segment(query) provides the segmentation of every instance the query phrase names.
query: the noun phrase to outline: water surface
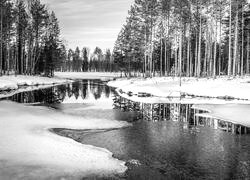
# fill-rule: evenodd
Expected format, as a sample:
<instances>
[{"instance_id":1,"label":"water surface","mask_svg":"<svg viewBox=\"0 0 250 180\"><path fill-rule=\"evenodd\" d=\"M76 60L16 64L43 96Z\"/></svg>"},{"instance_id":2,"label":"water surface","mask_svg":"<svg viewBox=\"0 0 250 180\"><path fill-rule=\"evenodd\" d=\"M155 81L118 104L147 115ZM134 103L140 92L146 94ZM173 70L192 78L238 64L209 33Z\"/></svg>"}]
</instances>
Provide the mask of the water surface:
<instances>
[{"instance_id":1,"label":"water surface","mask_svg":"<svg viewBox=\"0 0 250 180\"><path fill-rule=\"evenodd\" d=\"M250 179L250 138L248 134L241 135L229 132L225 128L225 123L219 120L198 118L194 116L194 112L191 108L192 105L170 104L144 104L132 102L117 96L113 89L108 87L102 82L98 80L84 80L69 84L30 92L20 93L8 99L18 102L49 106L64 113L69 113L80 116L85 116L97 118L113 119L132 122L133 126L126 128L109 130L89 131L62 129L55 129L54 133L71 138L81 143L105 148L111 151L117 159L126 161L129 169L124 175L114 177L118 179Z\"/></svg>"}]
</instances>

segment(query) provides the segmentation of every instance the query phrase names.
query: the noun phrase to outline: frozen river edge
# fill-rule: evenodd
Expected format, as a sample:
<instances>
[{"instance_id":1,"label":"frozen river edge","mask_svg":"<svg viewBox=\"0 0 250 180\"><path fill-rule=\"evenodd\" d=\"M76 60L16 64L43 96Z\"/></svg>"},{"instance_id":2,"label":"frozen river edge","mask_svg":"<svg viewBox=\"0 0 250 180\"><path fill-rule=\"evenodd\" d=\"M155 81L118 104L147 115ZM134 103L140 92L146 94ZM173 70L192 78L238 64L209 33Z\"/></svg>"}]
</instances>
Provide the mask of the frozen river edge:
<instances>
[{"instance_id":1,"label":"frozen river edge","mask_svg":"<svg viewBox=\"0 0 250 180\"><path fill-rule=\"evenodd\" d=\"M134 95L138 95L144 94L157 100L156 98L160 99L163 98L178 98L182 97L191 98L195 97L208 98L213 98L231 100L250 100L250 96L249 92L250 88L250 76L245 77L231 78L224 77L212 78L200 78L184 77L181 79L177 77L163 77L145 78L147 79L142 78L120 79L113 81L109 81L108 85L116 88L128 94Z\"/></svg>"},{"instance_id":2,"label":"frozen river edge","mask_svg":"<svg viewBox=\"0 0 250 180\"><path fill-rule=\"evenodd\" d=\"M50 129L56 128L83 129L106 129L121 128L129 126L129 123L114 120L96 119L71 115L57 112L51 109L43 107L38 107L28 106L7 101L0 101L0 112L2 115L0 121L0 127L4 127L0 132L0 167L1 165L0 175L1 179L40 179L51 179L59 177L78 178L92 176L108 176L114 174L119 174L125 172L127 168L124 162L112 157L112 153L105 149L79 143L71 139L59 136L51 132Z\"/></svg>"},{"instance_id":3,"label":"frozen river edge","mask_svg":"<svg viewBox=\"0 0 250 180\"><path fill-rule=\"evenodd\" d=\"M250 88L250 76L234 78L221 77L216 79L198 78L200 79L185 77L181 79L181 87L180 84L180 79L171 77L159 77L143 79L134 78L130 79L119 79L115 81L110 81L107 85L114 87L119 95L132 101L153 104L169 103L184 104L194 104L193 109L206 111L208 113L197 114L197 116L219 119L226 122L232 123L236 125L241 125L246 127L250 127L250 112L249 108L250 100L250 96L249 92Z\"/></svg>"}]
</instances>

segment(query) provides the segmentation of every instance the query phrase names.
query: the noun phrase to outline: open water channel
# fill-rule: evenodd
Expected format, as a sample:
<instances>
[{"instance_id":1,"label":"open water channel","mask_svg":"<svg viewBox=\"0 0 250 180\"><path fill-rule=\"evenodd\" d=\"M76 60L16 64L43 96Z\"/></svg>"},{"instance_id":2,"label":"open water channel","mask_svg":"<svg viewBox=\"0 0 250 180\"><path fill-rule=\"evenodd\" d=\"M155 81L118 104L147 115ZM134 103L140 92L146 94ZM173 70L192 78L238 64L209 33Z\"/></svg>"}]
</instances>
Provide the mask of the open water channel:
<instances>
[{"instance_id":1,"label":"open water channel","mask_svg":"<svg viewBox=\"0 0 250 180\"><path fill-rule=\"evenodd\" d=\"M48 106L58 111L70 113L74 109L79 109L79 114L95 118L115 119L132 123L132 127L102 131L88 131L64 129L53 129L53 132L59 135L71 138L78 142L105 148L112 152L116 158L127 162L128 170L122 175L118 175L112 178L115 179L180 179L250 179L250 142L249 129L241 130L237 130L233 134L223 121L211 119L198 118L194 116L194 111L192 105L172 104L144 104L127 100L117 95L113 89L105 85L105 82L98 80L81 80L73 83L17 94L7 99L21 103L26 103L38 106Z\"/></svg>"}]
</instances>

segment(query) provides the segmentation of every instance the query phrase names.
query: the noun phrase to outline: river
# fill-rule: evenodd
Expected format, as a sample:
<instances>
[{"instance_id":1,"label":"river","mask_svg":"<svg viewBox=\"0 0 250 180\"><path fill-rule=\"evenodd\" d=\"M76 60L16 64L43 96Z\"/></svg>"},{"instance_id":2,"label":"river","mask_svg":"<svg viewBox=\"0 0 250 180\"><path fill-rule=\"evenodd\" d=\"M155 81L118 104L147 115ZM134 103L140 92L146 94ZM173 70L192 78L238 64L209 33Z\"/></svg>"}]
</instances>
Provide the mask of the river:
<instances>
[{"instance_id":1,"label":"river","mask_svg":"<svg viewBox=\"0 0 250 180\"><path fill-rule=\"evenodd\" d=\"M170 104L142 104L129 101L118 96L113 89L105 85L105 82L98 80L81 80L73 83L59 86L27 92L17 94L7 99L21 103L26 103L38 106L47 106L61 112L76 113L75 109L78 109L77 114L95 118L113 119L131 122L133 126L125 128L105 131L87 131L64 129L53 129L52 131L59 135L71 138L78 142L105 148L112 152L116 158L127 162L128 169L125 174L114 177L120 179L224 179L250 179L250 136L241 132L232 133L225 129L225 124L220 120L198 118L194 116L192 105Z\"/></svg>"}]
</instances>

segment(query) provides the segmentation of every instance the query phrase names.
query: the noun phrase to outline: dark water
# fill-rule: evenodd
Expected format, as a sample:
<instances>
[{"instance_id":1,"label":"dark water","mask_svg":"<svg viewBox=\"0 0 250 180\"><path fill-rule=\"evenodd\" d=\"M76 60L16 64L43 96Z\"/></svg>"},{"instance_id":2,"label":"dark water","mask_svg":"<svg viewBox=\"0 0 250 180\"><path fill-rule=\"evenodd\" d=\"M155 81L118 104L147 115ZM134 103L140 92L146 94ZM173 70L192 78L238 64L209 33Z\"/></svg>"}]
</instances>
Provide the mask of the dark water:
<instances>
[{"instance_id":1,"label":"dark water","mask_svg":"<svg viewBox=\"0 0 250 180\"><path fill-rule=\"evenodd\" d=\"M49 105L58 103L62 103L68 99L71 99L74 104L74 101L88 99L91 94L94 98L96 100L100 99L104 94L107 99L110 97L111 90L108 86L104 86L103 82L99 80L81 80L83 81L78 81L73 83L46 88L44 89L40 89L32 91L24 92L16 94L13 96L5 99L11 100L20 103L36 104Z\"/></svg>"},{"instance_id":2,"label":"dark water","mask_svg":"<svg viewBox=\"0 0 250 180\"><path fill-rule=\"evenodd\" d=\"M225 122L214 119L207 119L195 117L191 105L171 104L147 104L135 103L122 98L116 95L112 89L106 86L100 81L91 81L85 80L66 85L30 92L20 93L9 99L22 103L30 103L38 105L45 105L55 108L60 111L97 118L114 119L132 122L133 126L131 127L106 131L89 132L78 130L74 130L58 129L54 130L57 134L72 138L79 142L105 148L113 152L115 157L127 162L128 170L124 175L117 177L117 179L224 179L250 179L250 137L248 134L240 135L246 131L237 129L235 134ZM105 107L99 105L105 104Z\"/></svg>"}]
</instances>

